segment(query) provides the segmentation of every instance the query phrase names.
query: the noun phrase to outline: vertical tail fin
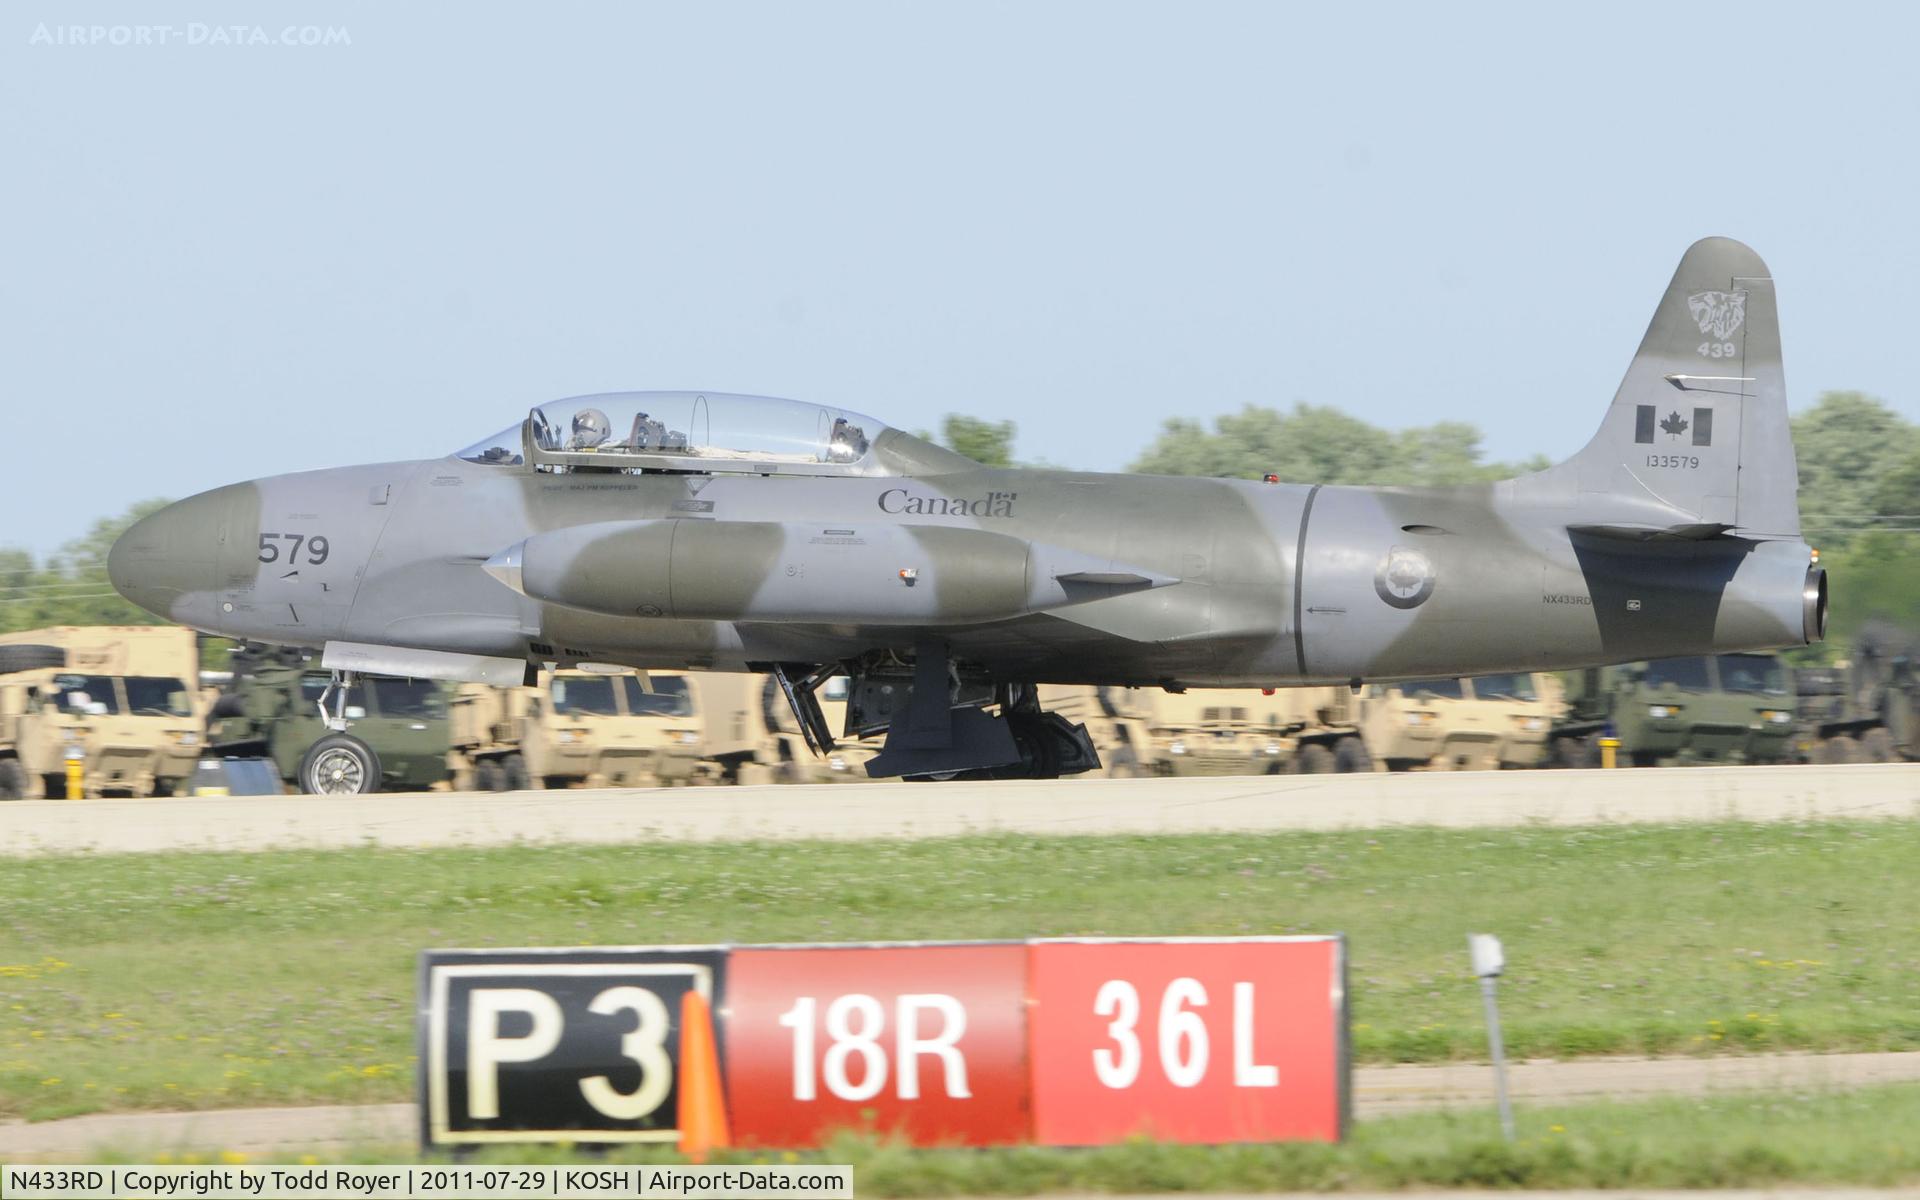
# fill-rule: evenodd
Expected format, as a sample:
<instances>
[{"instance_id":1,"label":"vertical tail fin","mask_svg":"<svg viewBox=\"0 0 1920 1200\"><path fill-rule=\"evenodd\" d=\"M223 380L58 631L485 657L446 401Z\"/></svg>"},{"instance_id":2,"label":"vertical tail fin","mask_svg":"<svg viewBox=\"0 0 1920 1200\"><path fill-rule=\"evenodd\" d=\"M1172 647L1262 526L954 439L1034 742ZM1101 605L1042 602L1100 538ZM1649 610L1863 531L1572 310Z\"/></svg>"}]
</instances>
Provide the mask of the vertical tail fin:
<instances>
[{"instance_id":1,"label":"vertical tail fin","mask_svg":"<svg viewBox=\"0 0 1920 1200\"><path fill-rule=\"evenodd\" d=\"M1639 509L1650 526L1666 523L1725 528L1753 538L1798 538L1797 471L1787 412L1774 285L1765 263L1750 248L1729 238L1706 238L1687 249L1598 432L1586 447L1551 475L1576 478L1579 508Z\"/></svg>"}]
</instances>

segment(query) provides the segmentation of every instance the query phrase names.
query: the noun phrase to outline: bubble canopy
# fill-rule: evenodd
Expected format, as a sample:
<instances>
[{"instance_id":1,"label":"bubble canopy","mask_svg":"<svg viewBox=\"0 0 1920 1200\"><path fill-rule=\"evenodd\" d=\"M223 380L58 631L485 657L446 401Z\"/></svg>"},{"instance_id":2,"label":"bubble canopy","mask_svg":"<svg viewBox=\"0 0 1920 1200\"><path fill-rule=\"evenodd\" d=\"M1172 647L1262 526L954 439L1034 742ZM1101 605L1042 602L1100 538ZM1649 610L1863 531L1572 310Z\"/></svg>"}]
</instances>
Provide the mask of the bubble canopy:
<instances>
[{"instance_id":1,"label":"bubble canopy","mask_svg":"<svg viewBox=\"0 0 1920 1200\"><path fill-rule=\"evenodd\" d=\"M522 466L525 449L531 449L537 466L601 469L859 471L870 458L873 441L888 427L873 418L838 408L779 398L706 392L624 392L573 397L535 406L529 414L530 439L519 424L457 452L459 458L478 463Z\"/></svg>"}]
</instances>

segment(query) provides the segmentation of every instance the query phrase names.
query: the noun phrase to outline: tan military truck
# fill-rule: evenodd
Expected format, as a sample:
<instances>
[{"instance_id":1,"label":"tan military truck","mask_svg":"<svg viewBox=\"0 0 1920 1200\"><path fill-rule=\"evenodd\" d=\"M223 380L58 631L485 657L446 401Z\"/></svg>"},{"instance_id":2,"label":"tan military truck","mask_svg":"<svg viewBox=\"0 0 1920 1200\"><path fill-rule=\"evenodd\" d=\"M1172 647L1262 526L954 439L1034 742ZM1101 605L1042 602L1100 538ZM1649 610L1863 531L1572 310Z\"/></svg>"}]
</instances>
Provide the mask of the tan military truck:
<instances>
[{"instance_id":1,"label":"tan military truck","mask_svg":"<svg viewBox=\"0 0 1920 1200\"><path fill-rule=\"evenodd\" d=\"M1150 689L1042 688L1042 705L1086 725L1108 776L1153 775L1169 776L1298 773L1347 773L1374 769L1360 736L1349 689L1336 687L1262 689L1194 689L1180 694Z\"/></svg>"},{"instance_id":2,"label":"tan military truck","mask_svg":"<svg viewBox=\"0 0 1920 1200\"><path fill-rule=\"evenodd\" d=\"M604 674L577 670L543 671L534 687L501 689L475 684L461 686L452 702L450 766L455 790L499 791L567 787L656 787L716 781L719 768L702 761L705 750L701 716L687 675L676 672Z\"/></svg>"},{"instance_id":3,"label":"tan military truck","mask_svg":"<svg viewBox=\"0 0 1920 1200\"><path fill-rule=\"evenodd\" d=\"M1539 766L1545 761L1558 693L1543 678L1529 672L1458 679L1434 679L1368 686L1361 726L1372 757L1390 770L1488 770Z\"/></svg>"},{"instance_id":4,"label":"tan military truck","mask_svg":"<svg viewBox=\"0 0 1920 1200\"><path fill-rule=\"evenodd\" d=\"M0 635L0 799L64 797L68 794L68 762L78 762L85 796L123 795L140 797L171 794L191 774L202 751L204 705L199 695L197 645L193 631L173 626L64 626Z\"/></svg>"}]
</instances>

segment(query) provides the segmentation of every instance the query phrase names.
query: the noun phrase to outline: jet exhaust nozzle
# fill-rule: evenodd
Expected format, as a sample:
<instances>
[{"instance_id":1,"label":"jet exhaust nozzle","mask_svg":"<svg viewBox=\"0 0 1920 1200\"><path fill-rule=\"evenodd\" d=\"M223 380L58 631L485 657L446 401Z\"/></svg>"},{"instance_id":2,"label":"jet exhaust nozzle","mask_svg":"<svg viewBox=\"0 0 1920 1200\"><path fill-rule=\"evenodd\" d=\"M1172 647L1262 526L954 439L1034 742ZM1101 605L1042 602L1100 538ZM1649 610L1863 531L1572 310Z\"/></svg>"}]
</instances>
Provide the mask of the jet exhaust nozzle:
<instances>
[{"instance_id":1,"label":"jet exhaust nozzle","mask_svg":"<svg viewBox=\"0 0 1920 1200\"><path fill-rule=\"evenodd\" d=\"M1829 587L1825 570L1816 565L1808 567L1802 596L1803 606L1803 633L1806 643L1810 644L1824 640L1827 625L1829 602Z\"/></svg>"}]
</instances>

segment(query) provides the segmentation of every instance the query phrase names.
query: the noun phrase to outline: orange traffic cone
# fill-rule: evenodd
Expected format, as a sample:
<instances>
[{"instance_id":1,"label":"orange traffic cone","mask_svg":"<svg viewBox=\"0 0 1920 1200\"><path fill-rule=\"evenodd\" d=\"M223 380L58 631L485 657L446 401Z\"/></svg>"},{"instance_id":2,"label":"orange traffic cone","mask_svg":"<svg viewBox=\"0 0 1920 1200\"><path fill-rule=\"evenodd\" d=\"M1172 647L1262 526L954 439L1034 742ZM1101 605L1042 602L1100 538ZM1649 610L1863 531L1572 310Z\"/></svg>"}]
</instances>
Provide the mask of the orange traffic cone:
<instances>
[{"instance_id":1,"label":"orange traffic cone","mask_svg":"<svg viewBox=\"0 0 1920 1200\"><path fill-rule=\"evenodd\" d=\"M710 1150L730 1146L729 1128L710 1006L703 994L689 989L682 1002L677 1115L680 1152L693 1162L704 1162Z\"/></svg>"}]
</instances>

